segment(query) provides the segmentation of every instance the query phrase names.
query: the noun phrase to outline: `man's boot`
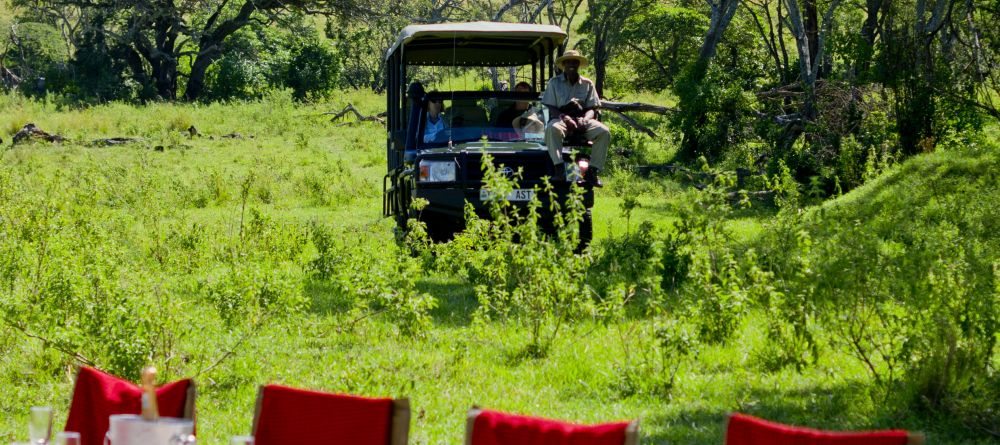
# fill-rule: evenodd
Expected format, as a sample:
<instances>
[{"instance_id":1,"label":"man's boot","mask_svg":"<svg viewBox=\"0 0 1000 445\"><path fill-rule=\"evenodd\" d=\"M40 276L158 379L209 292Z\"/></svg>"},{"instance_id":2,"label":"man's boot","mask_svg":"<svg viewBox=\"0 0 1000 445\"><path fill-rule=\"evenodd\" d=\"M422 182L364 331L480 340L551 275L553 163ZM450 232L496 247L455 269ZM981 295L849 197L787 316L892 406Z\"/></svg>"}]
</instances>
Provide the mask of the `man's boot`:
<instances>
[{"instance_id":1,"label":"man's boot","mask_svg":"<svg viewBox=\"0 0 1000 445\"><path fill-rule=\"evenodd\" d=\"M584 180L589 184L594 187L604 187L599 177L600 169L594 166L590 166L584 175Z\"/></svg>"}]
</instances>

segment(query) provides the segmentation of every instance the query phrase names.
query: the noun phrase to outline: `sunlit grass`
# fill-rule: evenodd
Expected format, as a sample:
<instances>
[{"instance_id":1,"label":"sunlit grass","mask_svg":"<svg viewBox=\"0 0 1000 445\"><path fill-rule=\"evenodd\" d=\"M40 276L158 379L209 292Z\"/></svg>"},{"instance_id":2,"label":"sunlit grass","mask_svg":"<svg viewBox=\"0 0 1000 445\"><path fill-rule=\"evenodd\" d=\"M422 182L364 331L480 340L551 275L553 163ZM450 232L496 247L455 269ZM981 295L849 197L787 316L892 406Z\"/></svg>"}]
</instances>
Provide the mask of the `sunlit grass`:
<instances>
[{"instance_id":1,"label":"sunlit grass","mask_svg":"<svg viewBox=\"0 0 1000 445\"><path fill-rule=\"evenodd\" d=\"M198 441L209 444L225 444L231 435L249 433L257 384L274 383L376 396L408 396L413 407L412 444L461 444L465 410L474 405L582 422L641 418L644 443L722 444L725 414L744 410L779 421L828 428L910 427L938 435L933 443L973 443L960 432L911 413L884 414L869 377L858 361L833 350L824 351L818 364L802 369L766 370L758 357L767 346L766 315L752 310L726 344L701 344L694 358L682 364L678 382L670 392L631 394L622 372L653 352L649 336L627 334L648 331L654 321L644 317L584 320L568 325L545 359L513 360L530 335L522 326L502 322L472 323L476 302L471 286L445 274L429 274L416 285L440 299L432 329L423 337L401 336L396 325L377 317L358 322L321 283L306 285L309 308L256 331L223 365L198 376ZM383 110L385 97L348 90L318 104L296 104L279 95L263 101L222 104L153 104L143 107L112 103L78 110L0 95L0 129L6 142L0 155L0 172L15 174L29 193L42 196L49 184L70 184L103 197L93 210L119 229L125 257L156 273L150 255L159 223L184 227L199 223L213 239L238 239L242 208L240 184L254 176L247 205L284 224L302 228L313 222L330 225L351 242L375 251L395 250L391 221L381 217L381 181L385 171L385 129L372 123L339 126L321 114L352 103L365 115ZM55 406L57 427L64 422L71 389L71 369L52 365L67 362L63 355L9 328L0 329L0 410L8 414L0 421L0 442L24 438L27 407L43 403ZM595 249L607 238L620 236L649 220L661 235L671 230L690 186L666 178L638 178L621 170L610 173L594 207ZM175 368L180 375L195 375L237 343L241 333L222 326L191 292L176 294L191 312L203 315L177 339ZM725 224L736 243L752 245L774 219L774 208L758 202L751 209L732 212ZM72 139L61 146L37 144L9 148L9 135L28 121ZM207 266L189 272L164 274L163 285L210 276L220 266L206 259ZM99 148L87 145L95 138L115 136L139 137L144 140L127 146ZM852 206L865 196L865 186L825 207ZM620 205L632 195L639 205L627 220ZM636 95L633 101L668 101L668 96ZM160 220L139 213L150 208L164 212ZM964 162L959 156L938 155L933 160ZM193 124L201 135L193 138L185 130ZM997 141L998 127L989 127L990 138ZM244 138L221 138L237 131ZM206 257L226 254L213 250Z\"/></svg>"}]
</instances>

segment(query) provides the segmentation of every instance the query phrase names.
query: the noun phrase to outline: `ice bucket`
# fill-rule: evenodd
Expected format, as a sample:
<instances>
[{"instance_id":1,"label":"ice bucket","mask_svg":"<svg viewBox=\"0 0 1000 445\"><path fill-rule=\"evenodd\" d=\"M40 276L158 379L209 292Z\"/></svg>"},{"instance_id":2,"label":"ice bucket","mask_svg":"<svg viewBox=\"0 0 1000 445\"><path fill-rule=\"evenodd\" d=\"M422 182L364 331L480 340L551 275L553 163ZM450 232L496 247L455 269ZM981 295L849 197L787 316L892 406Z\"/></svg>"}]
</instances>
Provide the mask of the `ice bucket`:
<instances>
[{"instance_id":1,"label":"ice bucket","mask_svg":"<svg viewBox=\"0 0 1000 445\"><path fill-rule=\"evenodd\" d=\"M175 418L161 418L155 421L145 420L140 415L124 414L109 416L110 427L105 437L104 445L186 445L195 443L193 434L194 424L192 420Z\"/></svg>"}]
</instances>

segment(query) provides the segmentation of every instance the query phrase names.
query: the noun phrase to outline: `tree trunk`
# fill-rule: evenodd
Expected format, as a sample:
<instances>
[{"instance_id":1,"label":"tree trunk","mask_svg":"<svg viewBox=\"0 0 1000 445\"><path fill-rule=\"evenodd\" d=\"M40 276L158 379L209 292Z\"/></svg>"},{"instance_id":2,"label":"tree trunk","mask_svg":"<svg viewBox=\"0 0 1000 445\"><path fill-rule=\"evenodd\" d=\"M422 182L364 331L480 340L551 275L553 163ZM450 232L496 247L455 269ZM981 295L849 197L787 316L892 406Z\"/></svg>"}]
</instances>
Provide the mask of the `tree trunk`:
<instances>
[{"instance_id":1,"label":"tree trunk","mask_svg":"<svg viewBox=\"0 0 1000 445\"><path fill-rule=\"evenodd\" d=\"M607 43L606 32L602 32L601 35L594 35L594 61L595 83L595 88L599 97L604 97L603 90L606 74L606 67L609 57Z\"/></svg>"},{"instance_id":2,"label":"tree trunk","mask_svg":"<svg viewBox=\"0 0 1000 445\"><path fill-rule=\"evenodd\" d=\"M812 61L818 61L819 43L819 21L817 4L817 0L804 0L804 11L803 24L805 28L805 33L808 43L809 59ZM819 67L818 62L815 66Z\"/></svg>"},{"instance_id":3,"label":"tree trunk","mask_svg":"<svg viewBox=\"0 0 1000 445\"><path fill-rule=\"evenodd\" d=\"M241 7L237 15L221 23L216 26L216 22L223 9L224 3L209 17L204 26L202 36L199 42L199 51L193 63L187 87L184 94L185 99L190 101L197 100L204 91L204 77L208 69L222 54L221 50L225 39L248 23L252 15L259 8L271 7L273 3L266 0L256 2L248 0Z\"/></svg>"},{"instance_id":4,"label":"tree trunk","mask_svg":"<svg viewBox=\"0 0 1000 445\"><path fill-rule=\"evenodd\" d=\"M205 83L205 77L207 70L221 54L217 45L213 44L207 48L204 48L200 51L192 65L186 88L184 94L185 99L191 101L197 100L204 91Z\"/></svg>"},{"instance_id":5,"label":"tree trunk","mask_svg":"<svg viewBox=\"0 0 1000 445\"><path fill-rule=\"evenodd\" d=\"M721 0L710 3L711 9L710 23L698 55L682 82L689 91L682 92L679 105L684 114L682 125L683 136L681 144L681 156L691 159L701 155L702 148L699 144L701 130L707 120L707 110L704 104L705 99L701 94L699 90L708 70L711 59L716 55L717 47L737 10L739 4L738 0Z\"/></svg>"},{"instance_id":6,"label":"tree trunk","mask_svg":"<svg viewBox=\"0 0 1000 445\"><path fill-rule=\"evenodd\" d=\"M866 5L867 15L860 31L861 42L864 46L861 49L862 53L858 54L853 66L850 70L852 77L867 72L870 67L871 59L874 52L874 47L875 39L880 22L879 18L884 14L883 9L883 5L887 5L891 0L887 1L883 0L866 0Z\"/></svg>"}]
</instances>

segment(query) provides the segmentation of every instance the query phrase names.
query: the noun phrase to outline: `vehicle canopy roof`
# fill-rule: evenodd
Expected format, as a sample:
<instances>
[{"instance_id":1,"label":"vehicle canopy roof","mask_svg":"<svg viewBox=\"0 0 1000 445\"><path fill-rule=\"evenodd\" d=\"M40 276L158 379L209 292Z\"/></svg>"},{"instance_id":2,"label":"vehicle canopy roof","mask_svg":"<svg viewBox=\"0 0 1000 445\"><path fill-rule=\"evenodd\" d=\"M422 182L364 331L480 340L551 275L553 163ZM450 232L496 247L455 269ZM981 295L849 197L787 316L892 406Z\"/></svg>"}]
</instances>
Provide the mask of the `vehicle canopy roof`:
<instances>
[{"instance_id":1,"label":"vehicle canopy roof","mask_svg":"<svg viewBox=\"0 0 1000 445\"><path fill-rule=\"evenodd\" d=\"M408 65L448 66L519 66L533 63L543 58L566 39L566 34L559 26L532 24L493 22L462 22L425 25L412 25L404 28L386 55L387 60L397 51L403 50L404 63Z\"/></svg>"}]
</instances>

